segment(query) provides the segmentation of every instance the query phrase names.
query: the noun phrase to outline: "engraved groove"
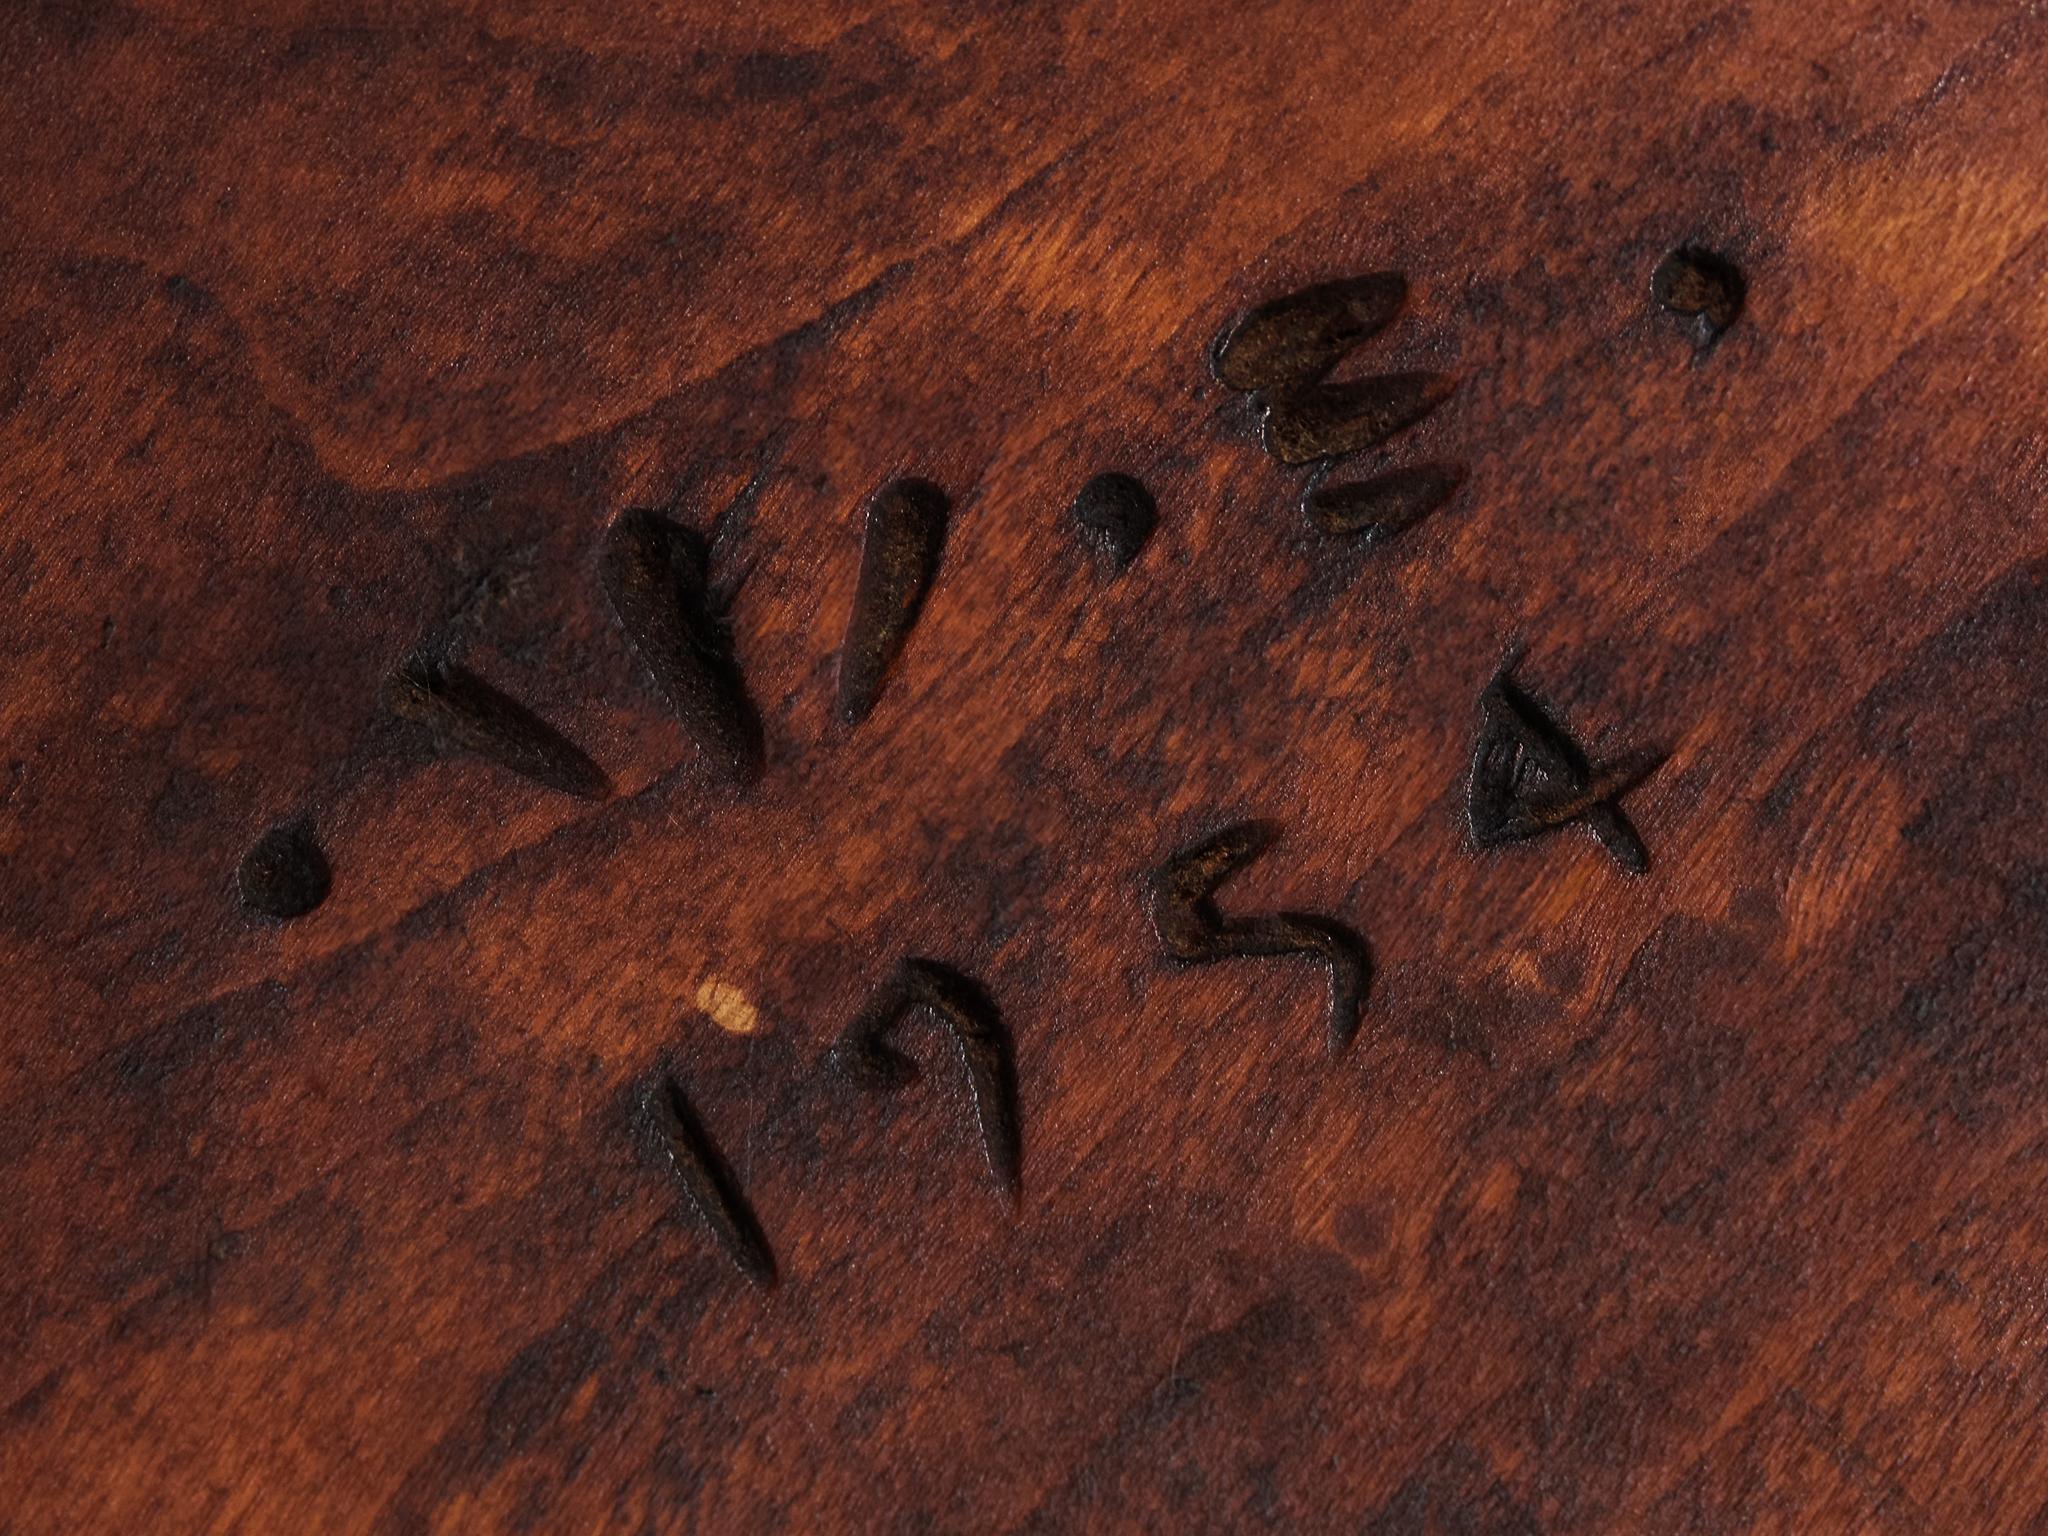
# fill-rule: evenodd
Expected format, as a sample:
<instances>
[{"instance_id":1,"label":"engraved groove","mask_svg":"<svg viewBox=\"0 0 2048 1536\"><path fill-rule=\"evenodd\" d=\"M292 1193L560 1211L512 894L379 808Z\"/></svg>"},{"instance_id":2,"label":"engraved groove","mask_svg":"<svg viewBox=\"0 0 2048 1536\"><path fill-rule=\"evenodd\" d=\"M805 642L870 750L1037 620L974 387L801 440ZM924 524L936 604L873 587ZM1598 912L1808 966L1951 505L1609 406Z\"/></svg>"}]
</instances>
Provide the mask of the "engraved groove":
<instances>
[{"instance_id":1,"label":"engraved groove","mask_svg":"<svg viewBox=\"0 0 2048 1536\"><path fill-rule=\"evenodd\" d=\"M1650 865L1647 847L1615 801L1654 770L1661 758L1636 753L1595 771L1570 735L1531 697L1515 685L1504 667L1481 694L1482 726L1474 744L1468 790L1468 817L1476 845L1485 849L1528 838L1582 820L1618 865L1631 874L1644 874Z\"/></svg>"},{"instance_id":2,"label":"engraved groove","mask_svg":"<svg viewBox=\"0 0 2048 1536\"><path fill-rule=\"evenodd\" d=\"M1363 480L1331 484L1318 477L1310 481L1303 498L1304 513L1311 525L1323 533L1338 536L1360 536L1368 545L1388 540L1410 528L1446 503L1465 479L1461 465L1428 463L1382 473Z\"/></svg>"},{"instance_id":3,"label":"engraved groove","mask_svg":"<svg viewBox=\"0 0 2048 1536\"><path fill-rule=\"evenodd\" d=\"M465 669L420 653L399 664L381 689L383 706L395 717L423 729L442 750L466 752L481 756L535 783L587 801L607 798L611 785L602 770L570 739L524 706Z\"/></svg>"},{"instance_id":4,"label":"engraved groove","mask_svg":"<svg viewBox=\"0 0 2048 1536\"><path fill-rule=\"evenodd\" d=\"M605 533L599 557L600 582L619 625L645 670L710 769L728 784L742 788L758 780L764 763L760 720L748 696L723 615L709 588L708 551L702 539L653 510L634 509L622 512Z\"/></svg>"},{"instance_id":5,"label":"engraved groove","mask_svg":"<svg viewBox=\"0 0 2048 1536\"><path fill-rule=\"evenodd\" d=\"M1386 326L1406 299L1406 280L1400 273L1380 272L1314 284L1256 306L1227 328L1211 349L1212 370L1220 382L1233 389L1248 391L1321 377L1360 342Z\"/></svg>"},{"instance_id":6,"label":"engraved groove","mask_svg":"<svg viewBox=\"0 0 2048 1536\"><path fill-rule=\"evenodd\" d=\"M902 479L884 486L869 502L858 582L839 660L838 706L841 719L850 726L864 720L875 705L888 674L915 623L937 570L946 532L948 504L943 492L926 480Z\"/></svg>"},{"instance_id":7,"label":"engraved groove","mask_svg":"<svg viewBox=\"0 0 2048 1536\"><path fill-rule=\"evenodd\" d=\"M1443 375L1419 371L1369 376L1335 382L1315 382L1278 386L1263 396L1265 445L1269 453L1284 464L1298 465L1374 447L1433 412L1452 391L1454 381Z\"/></svg>"},{"instance_id":8,"label":"engraved groove","mask_svg":"<svg viewBox=\"0 0 2048 1536\"><path fill-rule=\"evenodd\" d=\"M676 1080L665 1075L649 1089L646 1102L652 1123L686 1199L727 1257L751 1282L771 1289L778 1279L774 1258L756 1218Z\"/></svg>"},{"instance_id":9,"label":"engraved groove","mask_svg":"<svg viewBox=\"0 0 2048 1536\"><path fill-rule=\"evenodd\" d=\"M991 998L976 982L949 966L924 958L906 956L841 1035L831 1051L841 1069L856 1080L874 1088L901 1089L918 1078L916 1062L889 1041L890 1034L909 1013L921 1009L929 1011L951 1035L968 1076L986 1165L1001 1191L1014 1206L1021 1192L1021 1134L1013 1054L1009 1034Z\"/></svg>"},{"instance_id":10,"label":"engraved groove","mask_svg":"<svg viewBox=\"0 0 2048 1536\"><path fill-rule=\"evenodd\" d=\"M1333 919L1317 914L1291 912L1225 917L1216 906L1213 893L1236 872L1271 847L1278 833L1268 823L1250 821L1232 825L1178 852L1152 874L1148 902L1155 931L1168 957L1194 964L1228 959L1306 955L1321 960L1330 972L1326 1035L1331 1054L1342 1051L1355 1036L1371 982L1370 954L1361 935Z\"/></svg>"},{"instance_id":11,"label":"engraved groove","mask_svg":"<svg viewBox=\"0 0 2048 1536\"><path fill-rule=\"evenodd\" d=\"M1136 557L1150 537L1157 523L1157 504L1143 483L1128 474L1109 472L1094 476L1080 489L1068 512L1081 534L1103 551L1116 571L1122 571Z\"/></svg>"}]
</instances>

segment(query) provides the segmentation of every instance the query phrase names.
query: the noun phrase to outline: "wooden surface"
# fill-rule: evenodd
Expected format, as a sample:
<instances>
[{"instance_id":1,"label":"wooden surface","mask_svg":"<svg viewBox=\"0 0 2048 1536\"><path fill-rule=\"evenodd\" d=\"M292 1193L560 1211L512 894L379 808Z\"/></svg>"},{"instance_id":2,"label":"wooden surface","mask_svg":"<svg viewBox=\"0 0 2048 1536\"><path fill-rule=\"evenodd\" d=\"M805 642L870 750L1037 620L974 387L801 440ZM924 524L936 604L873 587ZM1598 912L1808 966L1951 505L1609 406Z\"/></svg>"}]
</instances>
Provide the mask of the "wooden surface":
<instances>
[{"instance_id":1,"label":"wooden surface","mask_svg":"<svg viewBox=\"0 0 2048 1536\"><path fill-rule=\"evenodd\" d=\"M2048 1522L2048 1034L2048 519L2048 13L2015 0L1176 5L382 3L13 0L0 40L0 1528L9 1531L740 1531L2015 1532ZM1315 279L1404 271L1407 304L1357 362L1456 381L1426 421L1348 467L1463 464L1456 499L1380 547L1319 535L1207 352L1231 315ZM707 532L733 500L713 560L765 751L751 788L710 773L618 631L596 575L601 531L635 505ZM1464 818L1481 691L1507 656L1592 756L1665 755L1625 804L1652 862L1631 876L1583 828L1481 851ZM1145 875L1197 838L1252 817L1281 835L1218 896L1225 912L1320 912L1364 937L1375 975L1349 1052L1325 1053L1326 970L1297 958L1171 964L1147 918ZM834 1072L829 1048L907 955L934 958L985 988L1014 1044L1023 1169L1014 1207L989 1176L964 1073L937 1029L903 1022L921 1082L876 1094ZM869 494L913 474L951 499L937 581L869 717L846 727L834 691ZM594 804L429 744L380 697L424 636L587 751L612 788ZM674 1078L758 1221L780 1283L758 1286L728 1260L643 1132L650 1085ZM243 910L235 869L266 828L307 818L333 872L325 904L285 924ZM1651 272L1684 241L1731 260L1747 296L1715 346L1651 301ZM1158 500L1157 533L1120 576L1067 519L1076 490L1104 470L1137 475Z\"/></svg>"}]
</instances>

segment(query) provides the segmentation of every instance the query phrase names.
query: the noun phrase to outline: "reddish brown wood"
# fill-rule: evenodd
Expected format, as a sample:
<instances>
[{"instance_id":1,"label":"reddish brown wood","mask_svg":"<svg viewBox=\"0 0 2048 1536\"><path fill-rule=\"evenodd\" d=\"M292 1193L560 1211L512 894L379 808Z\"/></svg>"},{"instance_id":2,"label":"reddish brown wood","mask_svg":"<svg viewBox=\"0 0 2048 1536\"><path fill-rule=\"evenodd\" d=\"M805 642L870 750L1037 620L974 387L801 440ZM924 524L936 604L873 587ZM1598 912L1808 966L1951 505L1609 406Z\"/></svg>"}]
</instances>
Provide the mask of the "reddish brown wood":
<instances>
[{"instance_id":1,"label":"reddish brown wood","mask_svg":"<svg viewBox=\"0 0 2048 1536\"><path fill-rule=\"evenodd\" d=\"M2023 1531L2046 1521L2048 1097L2048 521L2048 16L2011 0L1320 5L599 4L16 0L0 17L0 1252L0 1527L14 1531L994 1530ZM1209 350L1231 316L1311 281L1403 271L1406 305L1345 367L1455 380L1433 414L1342 472L1463 465L1453 499L1379 545L1318 534ZM626 508L661 507L704 536L764 740L758 783L706 770L609 615L596 572L602 531ZM1481 852L1463 818L1480 691L1510 653L1595 762L1667 754L1625 801L1652 863L1633 877L1576 829ZM1144 878L1177 848L1249 817L1283 833L1226 891L1226 911L1327 913L1365 936L1375 975L1350 1052L1318 1048L1328 974L1304 958L1172 966L1150 928ZM832 1071L828 1047L904 955L938 959L987 988L1016 1047L1022 1201L992 1199L965 1078L941 1035L906 1024L921 1082L877 1096ZM870 494L912 475L951 498L938 576L868 718L841 725L834 690ZM379 689L424 640L590 754L613 792L585 803L390 718ZM761 1225L780 1283L751 1285L692 1212L644 1112L672 1074ZM333 873L325 904L284 926L242 911L236 866L265 829L309 816ZM1650 294L1659 260L1689 242L1735 263L1742 309L1714 343ZM1135 474L1158 501L1157 531L1119 575L1068 515L1102 471Z\"/></svg>"}]
</instances>

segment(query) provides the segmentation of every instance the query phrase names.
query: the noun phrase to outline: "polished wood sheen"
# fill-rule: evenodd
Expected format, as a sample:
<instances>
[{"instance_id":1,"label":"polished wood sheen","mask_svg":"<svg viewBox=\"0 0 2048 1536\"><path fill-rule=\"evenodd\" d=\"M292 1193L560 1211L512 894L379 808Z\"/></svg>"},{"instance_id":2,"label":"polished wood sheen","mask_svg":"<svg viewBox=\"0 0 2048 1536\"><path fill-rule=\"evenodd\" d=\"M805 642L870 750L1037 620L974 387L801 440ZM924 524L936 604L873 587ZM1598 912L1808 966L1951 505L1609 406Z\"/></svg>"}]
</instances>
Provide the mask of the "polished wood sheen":
<instances>
[{"instance_id":1,"label":"polished wood sheen","mask_svg":"<svg viewBox=\"0 0 2048 1536\"><path fill-rule=\"evenodd\" d=\"M0 42L0 1531L69 1532L2026 1532L2048 1512L2048 12L2017 0L1078 4L11 0ZM1183 911L1181 959L1153 926L1159 871L1248 823L1273 841Z\"/></svg>"}]
</instances>

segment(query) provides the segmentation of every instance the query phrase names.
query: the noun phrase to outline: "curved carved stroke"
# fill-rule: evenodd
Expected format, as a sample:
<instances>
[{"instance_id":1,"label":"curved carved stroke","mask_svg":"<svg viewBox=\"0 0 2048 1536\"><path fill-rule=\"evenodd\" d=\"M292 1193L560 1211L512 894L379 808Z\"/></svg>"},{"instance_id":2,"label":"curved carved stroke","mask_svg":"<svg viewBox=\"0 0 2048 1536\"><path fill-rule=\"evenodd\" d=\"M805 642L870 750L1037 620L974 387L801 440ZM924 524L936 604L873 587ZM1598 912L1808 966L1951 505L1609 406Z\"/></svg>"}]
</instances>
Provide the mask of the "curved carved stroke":
<instances>
[{"instance_id":1,"label":"curved carved stroke","mask_svg":"<svg viewBox=\"0 0 2048 1536\"><path fill-rule=\"evenodd\" d=\"M1308 955L1323 961L1330 973L1326 1044L1333 1054L1343 1049L1355 1035L1371 981L1370 957L1363 939L1347 926L1322 915L1294 912L1227 917L1215 906L1214 892L1239 869L1266 851L1276 839L1276 831L1264 822L1244 822L1230 826L1180 851L1153 873L1149 891L1152 921L1164 950L1174 959L1197 964L1232 958Z\"/></svg>"},{"instance_id":2,"label":"curved carved stroke","mask_svg":"<svg viewBox=\"0 0 2048 1536\"><path fill-rule=\"evenodd\" d=\"M833 1046L833 1055L849 1074L875 1088L901 1089L919 1077L918 1065L888 1039L905 1016L920 1009L930 1011L953 1038L969 1080L987 1166L999 1186L1014 1204L1021 1188L1021 1140L1013 1055L1009 1035L992 1000L976 982L941 962L908 956L879 988Z\"/></svg>"},{"instance_id":3,"label":"curved carved stroke","mask_svg":"<svg viewBox=\"0 0 2048 1536\"><path fill-rule=\"evenodd\" d=\"M1405 277L1398 272L1378 272L1313 284L1253 307L1227 329L1212 347L1211 365L1217 379L1231 389L1251 391L1323 376L1357 344L1383 328L1399 312L1408 291Z\"/></svg>"}]
</instances>

